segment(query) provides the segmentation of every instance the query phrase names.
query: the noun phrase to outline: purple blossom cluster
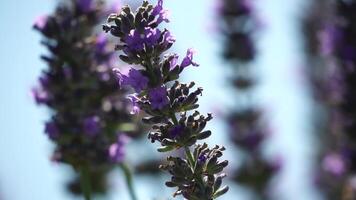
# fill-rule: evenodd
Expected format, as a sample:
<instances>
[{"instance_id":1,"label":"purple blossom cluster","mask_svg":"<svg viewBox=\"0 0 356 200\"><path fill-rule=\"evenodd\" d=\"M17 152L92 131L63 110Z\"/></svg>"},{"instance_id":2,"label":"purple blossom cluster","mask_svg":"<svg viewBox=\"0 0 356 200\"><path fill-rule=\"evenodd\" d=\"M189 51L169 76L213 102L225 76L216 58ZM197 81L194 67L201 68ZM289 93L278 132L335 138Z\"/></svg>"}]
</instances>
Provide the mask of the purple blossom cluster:
<instances>
[{"instance_id":1,"label":"purple blossom cluster","mask_svg":"<svg viewBox=\"0 0 356 200\"><path fill-rule=\"evenodd\" d=\"M268 191L270 181L273 176L280 168L281 163L266 160L263 156L262 147L268 135L268 131L266 126L261 119L263 112L254 105L246 104L242 103L242 105L238 105L238 109L229 113L227 118L230 128L230 137L232 142L246 155L241 166L234 171L233 180L237 183L246 186L254 192L258 199L270 199ZM240 99L249 99L256 81L253 76L251 64L256 56L255 46L253 40L253 35L257 28L257 23L253 13L253 6L251 1L243 0L223 0L218 2L217 9L217 18L219 21L219 29L223 36L224 41L223 56L226 60L230 62L235 73L231 78L231 83L241 97Z\"/></svg>"},{"instance_id":2,"label":"purple blossom cluster","mask_svg":"<svg viewBox=\"0 0 356 200\"><path fill-rule=\"evenodd\" d=\"M159 152L165 152L183 149L186 156L171 156L167 157L168 163L159 167L168 171L172 176L170 181L166 182L166 186L178 188L173 196L181 195L186 199L199 199L210 200L215 199L227 192L229 187L222 185L222 179L226 176L222 172L229 162L219 160L225 147L217 146L209 148L207 144L195 144L200 140L205 139L211 135L211 131L204 129L208 121L212 120L212 115L203 116L196 110L199 106L197 97L202 94L202 88L193 89L195 82L185 84L177 81L181 72L189 66L199 66L193 59L195 53L193 49L188 49L186 54L179 63L178 54L170 53L165 53L174 43L175 39L167 28L163 30L158 27L162 22L168 22L168 11L163 8L163 0L158 0L157 4L153 5L144 0L134 13L129 6L124 6L120 12L112 14L108 17L107 24L103 26L104 32L109 32L119 40L116 49L123 53L119 56L121 60L134 66L126 73L119 69L114 70L121 88L132 88L135 93L127 96L132 103L132 113L138 113L142 111L147 115L142 121L152 126L148 136L151 141L160 143Z\"/></svg>"},{"instance_id":3,"label":"purple blossom cluster","mask_svg":"<svg viewBox=\"0 0 356 200\"><path fill-rule=\"evenodd\" d=\"M112 72L113 52L114 44L101 34L96 33L97 26L104 20L108 12L112 12L114 8L105 6L103 2L92 0L74 0L64 3L60 3L53 14L39 17L33 27L43 35L42 44L48 49L49 54L41 56L48 66L42 73L39 79L39 86L33 89L33 95L38 105L46 106L51 112L51 118L45 123L45 132L55 145L55 149L52 157L52 161L68 164L77 172L76 177L69 185L70 191L76 194L86 193L81 187L83 180L87 182L92 194L106 193L108 187L106 179L109 172L125 159L125 140L124 131L132 137L137 137L142 127L135 124L134 119L126 108L129 103L125 101L126 91L117 92L116 85L116 79ZM116 2L113 7L118 7Z\"/></svg>"},{"instance_id":4,"label":"purple blossom cluster","mask_svg":"<svg viewBox=\"0 0 356 200\"><path fill-rule=\"evenodd\" d=\"M311 73L311 80L316 99L320 106L323 118L321 130L323 135L320 138L322 146L317 173L317 182L324 193L326 199L340 199L344 200L356 198L356 187L355 183L356 167L356 141L353 132L356 127L355 119L356 115L355 92L355 87L356 73L355 69L356 63L356 40L354 36L356 28L355 17L356 1L344 1L338 0L324 3L315 2L315 8L320 8L319 12L313 12L305 22L306 36L309 53L310 61L313 67Z\"/></svg>"}]
</instances>

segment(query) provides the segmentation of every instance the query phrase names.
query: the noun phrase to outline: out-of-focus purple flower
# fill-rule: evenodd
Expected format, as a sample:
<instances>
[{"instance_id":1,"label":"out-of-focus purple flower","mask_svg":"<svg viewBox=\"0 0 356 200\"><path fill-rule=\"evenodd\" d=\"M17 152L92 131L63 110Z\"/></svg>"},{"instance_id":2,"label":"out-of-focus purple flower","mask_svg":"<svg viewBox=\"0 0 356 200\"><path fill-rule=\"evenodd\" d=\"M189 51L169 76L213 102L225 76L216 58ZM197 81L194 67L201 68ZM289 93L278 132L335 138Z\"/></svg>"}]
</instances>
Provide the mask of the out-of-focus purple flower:
<instances>
[{"instance_id":1,"label":"out-of-focus purple flower","mask_svg":"<svg viewBox=\"0 0 356 200\"><path fill-rule=\"evenodd\" d=\"M117 77L118 76L120 88L122 86L128 85L135 89L136 92L139 92L147 87L149 79L148 81L148 78L146 76L142 75L140 71L133 68L131 68L128 73L127 75L126 75L122 73L117 69L112 70L116 73Z\"/></svg>"},{"instance_id":2,"label":"out-of-focus purple flower","mask_svg":"<svg viewBox=\"0 0 356 200\"><path fill-rule=\"evenodd\" d=\"M318 37L320 42L320 50L322 55L328 55L332 54L336 46L340 41L342 35L339 29L332 25L326 25L323 30L322 30L318 33Z\"/></svg>"},{"instance_id":3,"label":"out-of-focus purple flower","mask_svg":"<svg viewBox=\"0 0 356 200\"><path fill-rule=\"evenodd\" d=\"M85 133L90 136L94 136L98 134L99 133L101 129L100 124L100 118L97 116L92 116L85 118L83 121L83 128Z\"/></svg>"},{"instance_id":4,"label":"out-of-focus purple flower","mask_svg":"<svg viewBox=\"0 0 356 200\"><path fill-rule=\"evenodd\" d=\"M53 139L59 136L59 130L55 122L51 121L47 122L46 121L45 128L45 133L52 139Z\"/></svg>"},{"instance_id":5,"label":"out-of-focus purple flower","mask_svg":"<svg viewBox=\"0 0 356 200\"><path fill-rule=\"evenodd\" d=\"M138 104L138 98L134 95L130 95L126 98L128 98L132 104L132 109L130 113L131 114L138 114L140 112L140 108Z\"/></svg>"},{"instance_id":6,"label":"out-of-focus purple flower","mask_svg":"<svg viewBox=\"0 0 356 200\"><path fill-rule=\"evenodd\" d=\"M108 41L107 42L107 38L104 33L99 34L96 38L96 52L99 53L104 53L105 51L106 46Z\"/></svg>"},{"instance_id":7,"label":"out-of-focus purple flower","mask_svg":"<svg viewBox=\"0 0 356 200\"><path fill-rule=\"evenodd\" d=\"M77 4L80 9L81 9L81 11L86 13L92 11L94 7L93 5L93 1L91 0L78 0L77 3L79 4Z\"/></svg>"},{"instance_id":8,"label":"out-of-focus purple flower","mask_svg":"<svg viewBox=\"0 0 356 200\"><path fill-rule=\"evenodd\" d=\"M167 92L165 87L161 86L150 90L149 93L149 101L150 99L151 107L154 109L161 109L169 103L168 97L167 96Z\"/></svg>"},{"instance_id":9,"label":"out-of-focus purple flower","mask_svg":"<svg viewBox=\"0 0 356 200\"><path fill-rule=\"evenodd\" d=\"M116 0L110 5L109 9L109 13L108 11L109 15L111 13L116 13L120 10L122 6L121 1L117 0Z\"/></svg>"},{"instance_id":10,"label":"out-of-focus purple flower","mask_svg":"<svg viewBox=\"0 0 356 200\"><path fill-rule=\"evenodd\" d=\"M32 91L33 98L34 98L37 104L44 104L48 103L50 99L50 95L49 94L46 90L41 87L35 87L37 88L33 88Z\"/></svg>"},{"instance_id":11,"label":"out-of-focus purple flower","mask_svg":"<svg viewBox=\"0 0 356 200\"><path fill-rule=\"evenodd\" d=\"M118 135L117 142L111 145L110 146L108 152L110 160L113 162L119 163L123 161L125 157L125 146L128 142L129 140L128 136L122 133L121 133Z\"/></svg>"},{"instance_id":12,"label":"out-of-focus purple flower","mask_svg":"<svg viewBox=\"0 0 356 200\"><path fill-rule=\"evenodd\" d=\"M323 159L322 164L323 169L328 172L336 176L341 176L346 170L346 168L344 160L339 154L334 153L330 153Z\"/></svg>"},{"instance_id":13,"label":"out-of-focus purple flower","mask_svg":"<svg viewBox=\"0 0 356 200\"><path fill-rule=\"evenodd\" d=\"M171 127L170 134L172 138L176 138L178 136L182 134L184 127L180 125L178 125L174 126L172 129Z\"/></svg>"},{"instance_id":14,"label":"out-of-focus purple flower","mask_svg":"<svg viewBox=\"0 0 356 200\"><path fill-rule=\"evenodd\" d=\"M168 10L164 10L163 7L163 0L159 0L157 4L154 8L151 14L156 17L157 16L158 16L156 20L154 21L158 24L159 24L164 21L167 22L169 22L168 15L169 15L169 11Z\"/></svg>"},{"instance_id":15,"label":"out-of-focus purple flower","mask_svg":"<svg viewBox=\"0 0 356 200\"><path fill-rule=\"evenodd\" d=\"M143 33L140 33L140 31L136 29L131 30L130 32L125 39L125 41L129 50L138 51L143 50L145 43L147 47L152 47L157 44L161 35L161 31L155 28L145 27L145 29Z\"/></svg>"},{"instance_id":16,"label":"out-of-focus purple flower","mask_svg":"<svg viewBox=\"0 0 356 200\"><path fill-rule=\"evenodd\" d=\"M181 65L181 67L185 68L186 67L190 65L197 66L198 66L200 65L194 62L193 61L193 54L196 53L192 48L189 48L187 51L187 53L185 57L183 59Z\"/></svg>"},{"instance_id":17,"label":"out-of-focus purple flower","mask_svg":"<svg viewBox=\"0 0 356 200\"><path fill-rule=\"evenodd\" d=\"M34 24L34 28L38 29L39 30L43 30L45 27L47 23L48 17L47 15L40 15L42 16L38 16L35 21Z\"/></svg>"}]
</instances>

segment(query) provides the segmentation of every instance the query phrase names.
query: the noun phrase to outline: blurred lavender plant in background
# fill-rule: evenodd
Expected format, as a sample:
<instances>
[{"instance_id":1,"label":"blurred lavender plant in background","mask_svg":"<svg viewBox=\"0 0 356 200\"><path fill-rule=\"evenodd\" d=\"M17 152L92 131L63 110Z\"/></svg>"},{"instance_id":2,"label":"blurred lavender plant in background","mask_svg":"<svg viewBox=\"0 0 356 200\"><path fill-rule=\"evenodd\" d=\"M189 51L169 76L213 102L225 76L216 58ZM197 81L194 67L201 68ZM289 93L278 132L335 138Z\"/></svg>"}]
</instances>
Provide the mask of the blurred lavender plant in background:
<instances>
[{"instance_id":1,"label":"blurred lavender plant in background","mask_svg":"<svg viewBox=\"0 0 356 200\"><path fill-rule=\"evenodd\" d=\"M253 37L259 28L258 21L254 13L253 2L244 0L219 0L217 3L217 18L220 32L223 37L223 58L230 63L233 68L231 78L231 83L235 89L237 109L228 114L226 120L230 128L230 135L231 141L235 144L238 149L243 151L242 165L238 167L235 167L233 177L235 182L246 187L252 191L255 199L271 199L269 192L269 184L273 176L281 168L279 160L271 161L265 158L263 152L263 144L270 133L265 123L262 119L263 111L253 103L254 96L254 87L256 83L256 78L254 73L253 62L257 54Z\"/></svg>"},{"instance_id":2,"label":"blurred lavender plant in background","mask_svg":"<svg viewBox=\"0 0 356 200\"><path fill-rule=\"evenodd\" d=\"M314 2L311 13L305 20L305 24L306 46L311 65L310 72L310 78L319 112L316 116L317 128L320 132L320 141L321 145L319 163L316 174L317 174L316 181L326 199L332 199L351 200L356 199L356 143L354 133L356 126L355 84L356 76L355 66L356 62L356 38L355 40L356 26L355 22L356 16L356 1L333 0L335 1Z\"/></svg>"},{"instance_id":3,"label":"blurred lavender plant in background","mask_svg":"<svg viewBox=\"0 0 356 200\"><path fill-rule=\"evenodd\" d=\"M33 95L37 103L49 108L52 117L45 123L45 132L55 144L55 150L52 157L53 162L65 163L72 166L76 173L76 177L69 183L68 188L73 194L84 195L86 199L99 194L106 195L108 188L107 175L116 166L121 166L125 174L132 199L135 199L131 183L131 176L128 168L124 162L125 158L125 145L128 137L134 138L140 136L143 127L130 114L128 102L125 95L127 91L123 90L118 92L116 87L117 81L111 72L114 59L113 50L115 46L100 33L98 27L109 13L116 12L119 8L118 2L106 7L103 1L87 0L69 0L60 2L53 14L39 17L33 27L43 35L42 44L48 49L49 53L40 57L49 65L39 79L39 86L33 89Z\"/></svg>"}]
</instances>

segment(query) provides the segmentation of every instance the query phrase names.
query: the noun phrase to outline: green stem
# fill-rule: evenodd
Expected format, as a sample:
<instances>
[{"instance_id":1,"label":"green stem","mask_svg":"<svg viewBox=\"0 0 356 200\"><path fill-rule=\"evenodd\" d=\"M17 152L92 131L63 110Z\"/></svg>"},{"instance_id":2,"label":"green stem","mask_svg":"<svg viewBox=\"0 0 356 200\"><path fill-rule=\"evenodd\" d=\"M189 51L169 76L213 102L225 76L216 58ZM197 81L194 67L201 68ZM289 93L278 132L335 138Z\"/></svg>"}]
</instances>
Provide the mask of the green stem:
<instances>
[{"instance_id":1,"label":"green stem","mask_svg":"<svg viewBox=\"0 0 356 200\"><path fill-rule=\"evenodd\" d=\"M194 167L194 163L195 163L192 155L190 151L189 147L186 146L184 147L187 158L190 165L193 171Z\"/></svg>"},{"instance_id":2,"label":"green stem","mask_svg":"<svg viewBox=\"0 0 356 200\"><path fill-rule=\"evenodd\" d=\"M91 188L90 175L89 170L87 166L83 166L81 169L80 173L80 183L82 192L84 196L85 200L91 200Z\"/></svg>"},{"instance_id":3,"label":"green stem","mask_svg":"<svg viewBox=\"0 0 356 200\"><path fill-rule=\"evenodd\" d=\"M127 165L128 164L123 163L121 164L120 165L120 166L124 173L126 181L126 184L129 190L130 195L131 199L132 200L137 200L137 199L133 185L132 175L131 171Z\"/></svg>"},{"instance_id":4,"label":"green stem","mask_svg":"<svg viewBox=\"0 0 356 200\"><path fill-rule=\"evenodd\" d=\"M174 113L171 113L170 116L172 120L175 125L178 125L179 122L178 122L177 118Z\"/></svg>"}]
</instances>

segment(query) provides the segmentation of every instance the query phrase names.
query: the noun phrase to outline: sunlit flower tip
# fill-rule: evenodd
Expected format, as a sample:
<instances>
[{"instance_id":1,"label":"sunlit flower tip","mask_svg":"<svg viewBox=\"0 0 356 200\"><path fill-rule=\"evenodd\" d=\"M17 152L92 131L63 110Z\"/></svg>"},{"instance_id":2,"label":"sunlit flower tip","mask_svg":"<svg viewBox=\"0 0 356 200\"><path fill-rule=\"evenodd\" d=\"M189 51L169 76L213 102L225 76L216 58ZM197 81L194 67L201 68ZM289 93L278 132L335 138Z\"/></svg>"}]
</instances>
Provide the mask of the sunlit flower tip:
<instances>
[{"instance_id":1,"label":"sunlit flower tip","mask_svg":"<svg viewBox=\"0 0 356 200\"><path fill-rule=\"evenodd\" d=\"M119 80L119 86L121 87L127 85L132 87L137 92L139 92L147 87L149 81L147 77L143 75L142 74L140 71L133 68L130 69L127 75L126 75L122 73L117 69L116 68L112 70L117 76Z\"/></svg>"},{"instance_id":2,"label":"sunlit flower tip","mask_svg":"<svg viewBox=\"0 0 356 200\"><path fill-rule=\"evenodd\" d=\"M193 61L193 55L197 52L194 49L190 48L187 51L186 55L183 59L181 65L181 67L185 68L186 67L190 65L197 66L199 66L199 64Z\"/></svg>"},{"instance_id":3,"label":"sunlit flower tip","mask_svg":"<svg viewBox=\"0 0 356 200\"><path fill-rule=\"evenodd\" d=\"M94 136L98 134L99 133L101 128L100 125L100 118L97 116L91 116L86 118L85 118L83 122L83 128L85 133L90 136Z\"/></svg>"},{"instance_id":4,"label":"sunlit flower tip","mask_svg":"<svg viewBox=\"0 0 356 200\"><path fill-rule=\"evenodd\" d=\"M94 8L93 4L93 0L78 0L77 3L79 4L77 4L81 11L85 12L89 12Z\"/></svg>"},{"instance_id":5,"label":"sunlit flower tip","mask_svg":"<svg viewBox=\"0 0 356 200\"><path fill-rule=\"evenodd\" d=\"M158 0L158 2L156 6L154 8L151 14L154 16L158 16L157 20L156 18L156 23L159 24L163 21L168 22L169 22L168 16L169 18L169 12L168 10L164 10L163 7L163 0Z\"/></svg>"},{"instance_id":6,"label":"sunlit flower tip","mask_svg":"<svg viewBox=\"0 0 356 200\"><path fill-rule=\"evenodd\" d=\"M125 157L125 146L128 142L129 141L129 137L125 134L121 133L121 135L120 133L117 139L117 142L111 145L110 146L108 151L109 157L112 162L116 162L119 163L123 161Z\"/></svg>"},{"instance_id":7,"label":"sunlit flower tip","mask_svg":"<svg viewBox=\"0 0 356 200\"><path fill-rule=\"evenodd\" d=\"M169 100L167 96L167 92L165 87L161 86L150 90L149 93L149 98L151 105L152 108L155 109L161 109L169 103Z\"/></svg>"},{"instance_id":8,"label":"sunlit flower tip","mask_svg":"<svg viewBox=\"0 0 356 200\"><path fill-rule=\"evenodd\" d=\"M165 30L165 32L163 34L163 43L166 47L167 46L174 43L176 40L174 36L167 30Z\"/></svg>"},{"instance_id":9,"label":"sunlit flower tip","mask_svg":"<svg viewBox=\"0 0 356 200\"><path fill-rule=\"evenodd\" d=\"M138 98L134 95L130 95L126 98L129 99L132 104L132 111L131 109L130 114L138 114L140 112L140 108L138 104Z\"/></svg>"},{"instance_id":10,"label":"sunlit flower tip","mask_svg":"<svg viewBox=\"0 0 356 200\"><path fill-rule=\"evenodd\" d=\"M343 174L346 170L346 168L344 160L341 155L334 153L332 153L328 155L323 159L322 166L324 170L334 175L339 176Z\"/></svg>"},{"instance_id":11,"label":"sunlit flower tip","mask_svg":"<svg viewBox=\"0 0 356 200\"><path fill-rule=\"evenodd\" d=\"M48 17L47 15L40 15L42 16L38 16L35 21L34 24L34 28L38 29L39 30L43 30L45 27L47 23Z\"/></svg>"},{"instance_id":12,"label":"sunlit flower tip","mask_svg":"<svg viewBox=\"0 0 356 200\"><path fill-rule=\"evenodd\" d=\"M32 95L37 104L43 104L48 103L50 96L48 92L42 88L40 87L36 87L38 88L33 88L32 91Z\"/></svg>"},{"instance_id":13,"label":"sunlit flower tip","mask_svg":"<svg viewBox=\"0 0 356 200\"><path fill-rule=\"evenodd\" d=\"M59 136L59 130L55 122L51 121L47 122L46 121L45 128L45 133L52 139L53 139Z\"/></svg>"}]
</instances>

